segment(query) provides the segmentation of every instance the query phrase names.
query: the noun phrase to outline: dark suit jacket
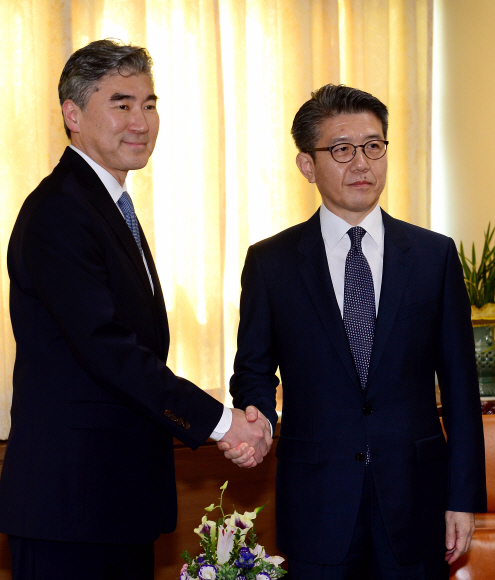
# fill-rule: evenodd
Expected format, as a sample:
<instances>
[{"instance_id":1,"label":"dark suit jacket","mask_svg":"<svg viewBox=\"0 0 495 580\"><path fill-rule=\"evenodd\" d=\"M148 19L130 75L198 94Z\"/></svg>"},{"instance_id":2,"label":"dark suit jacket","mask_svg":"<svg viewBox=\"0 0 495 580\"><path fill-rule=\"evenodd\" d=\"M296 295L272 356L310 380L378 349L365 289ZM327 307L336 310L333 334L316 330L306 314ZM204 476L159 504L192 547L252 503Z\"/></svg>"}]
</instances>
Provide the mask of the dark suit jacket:
<instances>
[{"instance_id":1,"label":"dark suit jacket","mask_svg":"<svg viewBox=\"0 0 495 580\"><path fill-rule=\"evenodd\" d=\"M283 387L283 408L280 440L277 449L277 532L279 549L290 557L325 564L339 564L347 553L360 502L365 464L356 460L356 454L365 453L369 444L372 470L383 517L394 552L402 564L418 560L428 554L445 552L445 509L470 512L486 510L484 447L469 303L455 246L451 239L392 218L383 212L385 239L382 286L367 388L362 392L331 281L317 212L310 220L250 247L243 273L238 349L231 386L235 406L255 405L275 424L276 371L279 366ZM435 402L435 370L440 380L448 445L444 440Z\"/></svg>"},{"instance_id":2,"label":"dark suit jacket","mask_svg":"<svg viewBox=\"0 0 495 580\"><path fill-rule=\"evenodd\" d=\"M176 376L165 366L170 340L163 296L150 251L141 230L142 245L154 284L154 295L139 251L127 224L97 175L77 153L67 148L58 166L25 201L15 225L8 250L8 264L11 283L11 317L17 345L11 429L0 486L0 531L20 536L63 541L142 543L154 541L161 532L174 530L176 519L176 498L173 455L173 435L194 449L205 442L221 417L223 406L192 383Z\"/></svg>"}]
</instances>

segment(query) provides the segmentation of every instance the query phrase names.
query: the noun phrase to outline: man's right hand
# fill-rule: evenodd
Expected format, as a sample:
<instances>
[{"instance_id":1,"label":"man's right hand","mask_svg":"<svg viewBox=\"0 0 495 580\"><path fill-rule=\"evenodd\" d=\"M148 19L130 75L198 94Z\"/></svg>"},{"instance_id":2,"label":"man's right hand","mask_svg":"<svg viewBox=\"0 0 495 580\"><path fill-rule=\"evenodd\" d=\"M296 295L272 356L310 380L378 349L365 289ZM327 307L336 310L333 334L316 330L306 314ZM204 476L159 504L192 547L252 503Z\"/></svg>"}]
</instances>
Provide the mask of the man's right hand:
<instances>
[{"instance_id":1,"label":"man's right hand","mask_svg":"<svg viewBox=\"0 0 495 580\"><path fill-rule=\"evenodd\" d=\"M269 451L272 445L271 428L269 421L266 418L256 407L251 406L247 408L245 413L239 409L232 409L232 424L230 429L218 443L219 449L223 450L225 457L232 460L233 462L241 467L253 467L262 462L264 457Z\"/></svg>"}]
</instances>

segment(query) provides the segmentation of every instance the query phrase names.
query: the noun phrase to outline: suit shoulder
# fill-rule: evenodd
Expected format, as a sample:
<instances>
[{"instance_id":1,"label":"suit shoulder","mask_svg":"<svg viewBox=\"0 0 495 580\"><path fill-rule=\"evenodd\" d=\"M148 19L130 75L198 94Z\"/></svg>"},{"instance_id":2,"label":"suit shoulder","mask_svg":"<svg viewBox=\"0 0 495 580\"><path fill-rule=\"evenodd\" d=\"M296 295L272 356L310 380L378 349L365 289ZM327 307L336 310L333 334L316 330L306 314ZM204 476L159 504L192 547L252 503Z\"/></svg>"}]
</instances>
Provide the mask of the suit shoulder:
<instances>
[{"instance_id":1,"label":"suit shoulder","mask_svg":"<svg viewBox=\"0 0 495 580\"><path fill-rule=\"evenodd\" d=\"M66 235L76 235L75 226L84 223L89 222L88 213L80 199L73 195L70 185L73 174L70 168L60 162L49 175L43 179L33 192L28 195L21 207L12 231L9 248L20 248L24 240L33 235L37 236L40 231L45 233L42 235L59 236L64 231Z\"/></svg>"},{"instance_id":2,"label":"suit shoulder","mask_svg":"<svg viewBox=\"0 0 495 580\"><path fill-rule=\"evenodd\" d=\"M279 251L284 248L291 248L298 245L303 230L307 222L303 222L290 227L268 238L262 240L252 245L250 249L254 251L264 253L266 252Z\"/></svg>"},{"instance_id":3,"label":"suit shoulder","mask_svg":"<svg viewBox=\"0 0 495 580\"><path fill-rule=\"evenodd\" d=\"M384 218L385 234L387 234L387 225L391 225L395 228L399 228L411 242L427 246L431 248L436 247L440 249L447 250L450 245L454 243L452 238L440 233L418 226L409 223L398 219L387 216L388 220Z\"/></svg>"},{"instance_id":4,"label":"suit shoulder","mask_svg":"<svg viewBox=\"0 0 495 580\"><path fill-rule=\"evenodd\" d=\"M19 217L26 217L30 216L39 208L43 206L46 202L50 203L50 199L58 196L63 193L64 183L71 170L62 164L58 164L54 169L51 174L45 177L39 184L27 197L21 207Z\"/></svg>"}]
</instances>

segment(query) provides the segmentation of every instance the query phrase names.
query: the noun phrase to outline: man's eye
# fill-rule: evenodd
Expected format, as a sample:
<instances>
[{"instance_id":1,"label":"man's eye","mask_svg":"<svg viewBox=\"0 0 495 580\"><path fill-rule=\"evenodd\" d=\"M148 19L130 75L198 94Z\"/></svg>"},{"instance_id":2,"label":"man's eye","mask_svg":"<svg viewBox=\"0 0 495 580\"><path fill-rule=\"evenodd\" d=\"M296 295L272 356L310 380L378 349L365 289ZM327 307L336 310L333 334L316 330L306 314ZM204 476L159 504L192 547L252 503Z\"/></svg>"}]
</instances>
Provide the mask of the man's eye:
<instances>
[{"instance_id":1,"label":"man's eye","mask_svg":"<svg viewBox=\"0 0 495 580\"><path fill-rule=\"evenodd\" d=\"M156 109L156 105L146 105L145 108L147 110L154 110Z\"/></svg>"},{"instance_id":2,"label":"man's eye","mask_svg":"<svg viewBox=\"0 0 495 580\"><path fill-rule=\"evenodd\" d=\"M382 144L376 141L375 141L373 142L369 142L366 147L368 149L380 149Z\"/></svg>"},{"instance_id":3,"label":"man's eye","mask_svg":"<svg viewBox=\"0 0 495 580\"><path fill-rule=\"evenodd\" d=\"M349 152L350 148L351 147L347 144L343 144L334 148L333 151L336 153L345 153Z\"/></svg>"},{"instance_id":4,"label":"man's eye","mask_svg":"<svg viewBox=\"0 0 495 580\"><path fill-rule=\"evenodd\" d=\"M128 110L129 108L129 106L124 104L123 105L119 105L118 108L122 110Z\"/></svg>"}]
</instances>

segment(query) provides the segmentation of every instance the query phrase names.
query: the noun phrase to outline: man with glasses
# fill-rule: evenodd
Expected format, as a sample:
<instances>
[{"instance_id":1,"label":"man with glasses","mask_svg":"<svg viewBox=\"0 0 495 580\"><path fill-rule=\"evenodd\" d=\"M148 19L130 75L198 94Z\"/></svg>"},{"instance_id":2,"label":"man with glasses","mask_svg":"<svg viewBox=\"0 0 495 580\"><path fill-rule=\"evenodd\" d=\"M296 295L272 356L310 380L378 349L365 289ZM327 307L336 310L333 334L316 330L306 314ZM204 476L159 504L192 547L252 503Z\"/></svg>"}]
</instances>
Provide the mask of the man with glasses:
<instances>
[{"instance_id":1,"label":"man with glasses","mask_svg":"<svg viewBox=\"0 0 495 580\"><path fill-rule=\"evenodd\" d=\"M474 526L473 512L486 510L483 439L469 302L455 245L451 239L394 219L377 205L386 183L388 108L369 93L348 87L327 85L315 92L296 114L291 132L299 151L296 162L303 176L318 187L324 204L311 219L249 248L242 278L241 312L237 353L231 387L236 408L254 404L276 427L275 394L280 369L284 396L281 431L277 449L277 532L279 549L289 557L290 580L353 579L357 580L402 578L436 580L449 577L449 565L468 549ZM438 416L435 398L435 371L440 381L447 438L446 443ZM237 450L226 450L227 457L237 458Z\"/></svg>"}]
</instances>

